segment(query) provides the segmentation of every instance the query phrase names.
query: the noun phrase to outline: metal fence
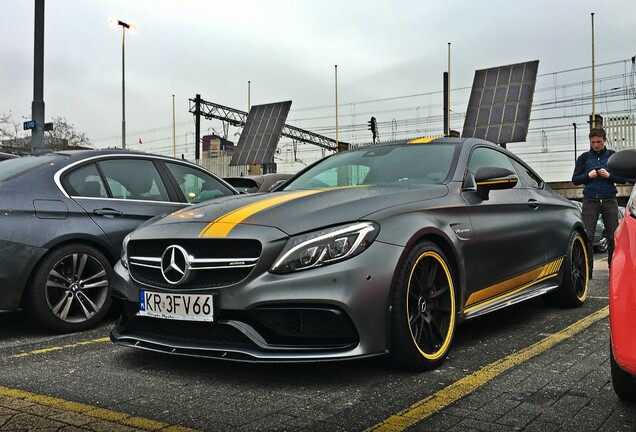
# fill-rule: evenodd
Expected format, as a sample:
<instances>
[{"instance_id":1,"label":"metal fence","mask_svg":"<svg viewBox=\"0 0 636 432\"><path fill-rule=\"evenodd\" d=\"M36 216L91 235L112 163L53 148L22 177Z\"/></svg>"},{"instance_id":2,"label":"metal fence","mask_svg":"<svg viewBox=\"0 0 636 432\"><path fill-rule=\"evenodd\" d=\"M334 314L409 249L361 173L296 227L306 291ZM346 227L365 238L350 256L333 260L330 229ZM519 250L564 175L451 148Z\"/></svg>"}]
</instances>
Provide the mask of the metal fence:
<instances>
[{"instance_id":1,"label":"metal fence","mask_svg":"<svg viewBox=\"0 0 636 432\"><path fill-rule=\"evenodd\" d=\"M636 132L634 114L628 114L628 115L612 117L606 117L604 120L604 125L607 135L607 145L614 150L618 151L626 149L632 149L636 148Z\"/></svg>"}]
</instances>

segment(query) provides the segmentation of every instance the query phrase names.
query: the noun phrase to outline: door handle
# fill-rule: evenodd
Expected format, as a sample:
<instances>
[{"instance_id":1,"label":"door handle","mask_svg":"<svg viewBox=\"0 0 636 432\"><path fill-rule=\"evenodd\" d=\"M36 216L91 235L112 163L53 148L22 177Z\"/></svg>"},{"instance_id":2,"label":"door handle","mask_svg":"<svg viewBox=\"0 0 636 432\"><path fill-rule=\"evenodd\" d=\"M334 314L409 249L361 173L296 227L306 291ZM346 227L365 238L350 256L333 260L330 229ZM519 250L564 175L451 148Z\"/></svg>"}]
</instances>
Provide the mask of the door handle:
<instances>
[{"instance_id":1,"label":"door handle","mask_svg":"<svg viewBox=\"0 0 636 432\"><path fill-rule=\"evenodd\" d=\"M109 208L105 208L101 209L95 209L92 213L98 216L106 217L110 218L119 217L123 215L123 213L124 212Z\"/></svg>"},{"instance_id":2,"label":"door handle","mask_svg":"<svg viewBox=\"0 0 636 432\"><path fill-rule=\"evenodd\" d=\"M534 199L530 199L529 201L528 199L528 206L533 209L538 209L539 207L539 203L538 201Z\"/></svg>"}]
</instances>

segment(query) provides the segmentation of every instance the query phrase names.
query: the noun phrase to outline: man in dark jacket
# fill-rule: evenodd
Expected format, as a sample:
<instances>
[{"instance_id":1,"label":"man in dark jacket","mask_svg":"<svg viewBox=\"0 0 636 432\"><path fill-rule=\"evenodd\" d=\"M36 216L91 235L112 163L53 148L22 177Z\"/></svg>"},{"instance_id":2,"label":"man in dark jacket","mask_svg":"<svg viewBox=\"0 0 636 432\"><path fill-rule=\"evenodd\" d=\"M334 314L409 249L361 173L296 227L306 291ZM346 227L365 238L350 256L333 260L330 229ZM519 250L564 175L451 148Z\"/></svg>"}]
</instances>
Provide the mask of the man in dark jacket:
<instances>
[{"instance_id":1,"label":"man in dark jacket","mask_svg":"<svg viewBox=\"0 0 636 432\"><path fill-rule=\"evenodd\" d=\"M597 220L602 215L608 246L608 266L610 265L614 248L614 234L618 224L618 205L616 197L617 193L615 183L624 184L626 180L609 172L607 163L609 158L615 151L605 148L606 132L601 128L592 128L589 133L590 147L589 151L580 155L577 159L572 178L573 184L577 185L584 184L583 196L582 217L589 240L588 247L588 254L591 279L593 264L593 241Z\"/></svg>"}]
</instances>

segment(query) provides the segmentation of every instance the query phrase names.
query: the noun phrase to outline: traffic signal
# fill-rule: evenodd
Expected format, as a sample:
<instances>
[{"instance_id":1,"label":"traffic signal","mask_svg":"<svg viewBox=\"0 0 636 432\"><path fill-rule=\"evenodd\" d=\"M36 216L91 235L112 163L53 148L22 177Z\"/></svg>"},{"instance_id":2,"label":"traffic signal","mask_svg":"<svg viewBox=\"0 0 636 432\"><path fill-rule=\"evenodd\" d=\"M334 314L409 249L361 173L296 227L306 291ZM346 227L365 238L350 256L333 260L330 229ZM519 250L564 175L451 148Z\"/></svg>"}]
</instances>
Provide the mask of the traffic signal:
<instances>
[{"instance_id":1,"label":"traffic signal","mask_svg":"<svg viewBox=\"0 0 636 432\"><path fill-rule=\"evenodd\" d=\"M372 131L373 139L374 143L375 142L377 135L377 122L375 117L373 115L368 123L369 127L370 128L368 129Z\"/></svg>"}]
</instances>

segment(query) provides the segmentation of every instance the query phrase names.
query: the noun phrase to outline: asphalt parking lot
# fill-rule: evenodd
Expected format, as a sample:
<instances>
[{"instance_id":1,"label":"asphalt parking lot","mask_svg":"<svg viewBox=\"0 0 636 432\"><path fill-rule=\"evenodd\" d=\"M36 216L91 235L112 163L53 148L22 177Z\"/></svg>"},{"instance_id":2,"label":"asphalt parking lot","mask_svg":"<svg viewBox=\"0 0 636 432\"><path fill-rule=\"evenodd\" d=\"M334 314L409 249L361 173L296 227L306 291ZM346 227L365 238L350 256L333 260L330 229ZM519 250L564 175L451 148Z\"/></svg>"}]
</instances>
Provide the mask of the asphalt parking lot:
<instances>
[{"instance_id":1,"label":"asphalt parking lot","mask_svg":"<svg viewBox=\"0 0 636 432\"><path fill-rule=\"evenodd\" d=\"M0 431L223 431L228 430L359 431L370 430L393 431L632 431L636 430L636 405L622 402L613 393L609 372L607 288L609 275L603 258L598 255L588 303L576 310L551 309L538 299L474 320L459 328L447 362L435 371L418 374L391 369L380 360L310 364L259 365L170 356L114 346L107 338L112 319L96 330L69 335L49 335L30 325L20 313L0 313Z\"/></svg>"}]
</instances>

